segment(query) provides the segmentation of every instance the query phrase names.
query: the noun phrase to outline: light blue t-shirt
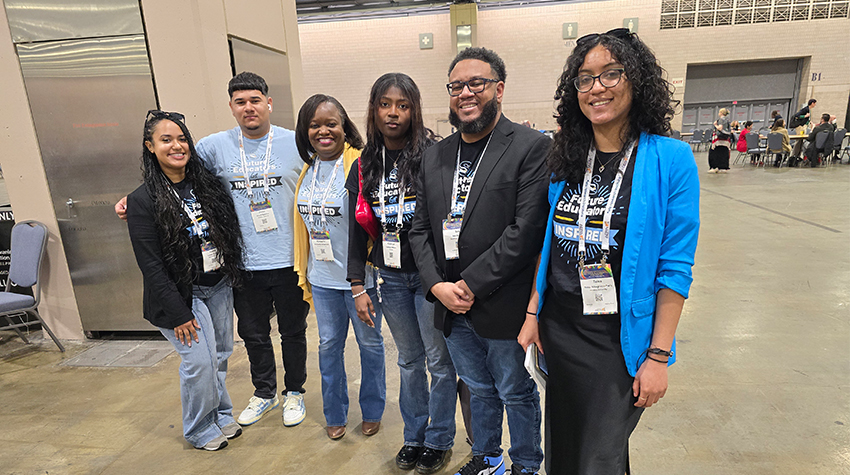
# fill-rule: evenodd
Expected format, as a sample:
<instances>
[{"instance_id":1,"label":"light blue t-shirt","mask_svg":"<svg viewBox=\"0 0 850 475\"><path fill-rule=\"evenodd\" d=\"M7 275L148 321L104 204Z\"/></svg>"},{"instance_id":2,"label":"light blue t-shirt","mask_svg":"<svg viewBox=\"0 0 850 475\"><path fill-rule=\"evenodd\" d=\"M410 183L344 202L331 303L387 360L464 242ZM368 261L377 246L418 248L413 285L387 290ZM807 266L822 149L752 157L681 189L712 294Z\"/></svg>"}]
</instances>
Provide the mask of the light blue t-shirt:
<instances>
[{"instance_id":1,"label":"light blue t-shirt","mask_svg":"<svg viewBox=\"0 0 850 475\"><path fill-rule=\"evenodd\" d=\"M245 266L247 270L270 270L293 266L293 212L295 186L303 164L296 147L294 132L277 126L271 126L274 130L269 168L269 198L278 228L274 230L258 233L255 229L250 209L251 200L248 194L240 155L239 140L239 127L213 134L200 140L196 146L199 157L207 168L220 179L232 195L244 241L246 255ZM258 139L243 138L247 166L255 203L264 199L263 176L268 135Z\"/></svg>"},{"instance_id":2,"label":"light blue t-shirt","mask_svg":"<svg viewBox=\"0 0 850 475\"><path fill-rule=\"evenodd\" d=\"M315 165L309 168L303 179L297 199L298 210L307 227L308 233L325 230L329 232L334 261L317 261L311 251L308 262L307 278L311 285L338 290L350 290L350 285L346 280L347 275L346 268L347 263L349 227L348 218L348 193L345 187L344 159L340 158L335 161L322 161L317 159L318 175L315 181L316 192L312 192ZM325 198L325 210L326 222L323 228L321 217L322 198ZM308 205L312 194L312 207Z\"/></svg>"}]
</instances>

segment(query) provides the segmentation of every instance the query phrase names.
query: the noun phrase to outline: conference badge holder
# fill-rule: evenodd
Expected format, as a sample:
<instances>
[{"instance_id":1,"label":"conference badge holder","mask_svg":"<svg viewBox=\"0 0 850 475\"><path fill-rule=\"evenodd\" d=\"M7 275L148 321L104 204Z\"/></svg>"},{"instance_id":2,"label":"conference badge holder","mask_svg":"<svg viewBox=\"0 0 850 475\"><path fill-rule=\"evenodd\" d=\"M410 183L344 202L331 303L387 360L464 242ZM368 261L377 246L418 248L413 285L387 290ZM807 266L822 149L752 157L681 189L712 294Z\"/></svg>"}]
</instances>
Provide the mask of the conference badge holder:
<instances>
[{"instance_id":1,"label":"conference badge holder","mask_svg":"<svg viewBox=\"0 0 850 475\"><path fill-rule=\"evenodd\" d=\"M217 248L211 242L202 242L201 247L203 266L204 273L212 272L219 269L221 265Z\"/></svg>"},{"instance_id":2,"label":"conference badge holder","mask_svg":"<svg viewBox=\"0 0 850 475\"><path fill-rule=\"evenodd\" d=\"M401 246L399 233L388 232L384 232L382 238L382 247L384 263L389 267L399 269L401 268Z\"/></svg>"},{"instance_id":3,"label":"conference badge holder","mask_svg":"<svg viewBox=\"0 0 850 475\"><path fill-rule=\"evenodd\" d=\"M331 244L330 236L328 231L313 231L311 234L310 244L311 242L311 250L316 260L321 261L334 261L334 257Z\"/></svg>"},{"instance_id":4,"label":"conference badge holder","mask_svg":"<svg viewBox=\"0 0 850 475\"><path fill-rule=\"evenodd\" d=\"M454 260L459 259L459 250L458 246L459 236L462 224L462 218L451 218L443 220L443 239L445 255L447 260Z\"/></svg>"},{"instance_id":5,"label":"conference badge holder","mask_svg":"<svg viewBox=\"0 0 850 475\"><path fill-rule=\"evenodd\" d=\"M275 230L278 228L274 214L269 200L267 199L257 203L251 202L250 209L253 222L256 232L260 233Z\"/></svg>"},{"instance_id":6,"label":"conference badge holder","mask_svg":"<svg viewBox=\"0 0 850 475\"><path fill-rule=\"evenodd\" d=\"M618 309L616 288L614 279L610 264L604 262L599 264L595 264L581 265L579 272L583 305L583 311L584 315L600 315L617 313Z\"/></svg>"}]
</instances>

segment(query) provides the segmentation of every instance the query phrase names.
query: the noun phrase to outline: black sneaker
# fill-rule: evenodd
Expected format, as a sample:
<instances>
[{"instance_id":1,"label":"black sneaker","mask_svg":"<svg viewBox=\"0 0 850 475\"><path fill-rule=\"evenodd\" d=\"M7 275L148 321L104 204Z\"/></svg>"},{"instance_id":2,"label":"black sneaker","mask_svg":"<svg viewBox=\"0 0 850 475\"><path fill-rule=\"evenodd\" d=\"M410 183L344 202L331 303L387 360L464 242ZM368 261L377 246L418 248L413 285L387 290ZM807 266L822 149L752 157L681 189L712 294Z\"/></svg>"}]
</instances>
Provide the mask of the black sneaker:
<instances>
[{"instance_id":1,"label":"black sneaker","mask_svg":"<svg viewBox=\"0 0 850 475\"><path fill-rule=\"evenodd\" d=\"M532 470L524 467L518 464L512 464L511 469L511 475L538 475L538 472Z\"/></svg>"},{"instance_id":2,"label":"black sneaker","mask_svg":"<svg viewBox=\"0 0 850 475\"><path fill-rule=\"evenodd\" d=\"M404 445L397 454L396 459L396 463L399 468L403 470L409 470L414 468L417 464L417 462L425 449L425 447L418 446Z\"/></svg>"},{"instance_id":3,"label":"black sneaker","mask_svg":"<svg viewBox=\"0 0 850 475\"><path fill-rule=\"evenodd\" d=\"M444 468L448 461L451 455L451 449L443 450L438 450L426 447L422 453L416 465L416 472L423 475L431 474Z\"/></svg>"}]
</instances>

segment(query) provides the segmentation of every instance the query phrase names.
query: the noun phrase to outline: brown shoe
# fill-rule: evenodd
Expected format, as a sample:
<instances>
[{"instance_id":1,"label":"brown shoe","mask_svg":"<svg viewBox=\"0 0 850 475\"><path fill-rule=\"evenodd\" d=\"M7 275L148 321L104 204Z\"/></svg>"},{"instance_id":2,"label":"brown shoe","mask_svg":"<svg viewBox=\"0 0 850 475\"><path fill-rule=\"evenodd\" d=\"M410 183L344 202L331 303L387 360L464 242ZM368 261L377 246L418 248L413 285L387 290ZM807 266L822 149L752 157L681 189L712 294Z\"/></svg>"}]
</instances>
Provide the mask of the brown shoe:
<instances>
[{"instance_id":1,"label":"brown shoe","mask_svg":"<svg viewBox=\"0 0 850 475\"><path fill-rule=\"evenodd\" d=\"M337 440L341 438L345 435L346 430L345 426L328 426L326 429L328 437L332 440Z\"/></svg>"},{"instance_id":2,"label":"brown shoe","mask_svg":"<svg viewBox=\"0 0 850 475\"><path fill-rule=\"evenodd\" d=\"M376 422L368 422L364 421L361 428L362 432L365 436L370 436L375 435L379 431L380 427L380 421Z\"/></svg>"}]
</instances>

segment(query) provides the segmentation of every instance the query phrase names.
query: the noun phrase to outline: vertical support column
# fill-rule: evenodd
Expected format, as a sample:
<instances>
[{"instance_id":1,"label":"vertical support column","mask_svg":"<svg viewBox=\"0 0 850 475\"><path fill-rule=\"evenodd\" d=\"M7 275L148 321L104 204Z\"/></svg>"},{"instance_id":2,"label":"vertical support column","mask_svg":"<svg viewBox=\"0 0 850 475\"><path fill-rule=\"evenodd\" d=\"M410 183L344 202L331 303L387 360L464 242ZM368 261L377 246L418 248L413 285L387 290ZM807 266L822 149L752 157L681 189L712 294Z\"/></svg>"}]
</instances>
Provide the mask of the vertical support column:
<instances>
[{"instance_id":1,"label":"vertical support column","mask_svg":"<svg viewBox=\"0 0 850 475\"><path fill-rule=\"evenodd\" d=\"M455 3L450 6L450 18L453 44L457 53L469 47L477 46L477 4L473 2L471 3Z\"/></svg>"}]
</instances>

